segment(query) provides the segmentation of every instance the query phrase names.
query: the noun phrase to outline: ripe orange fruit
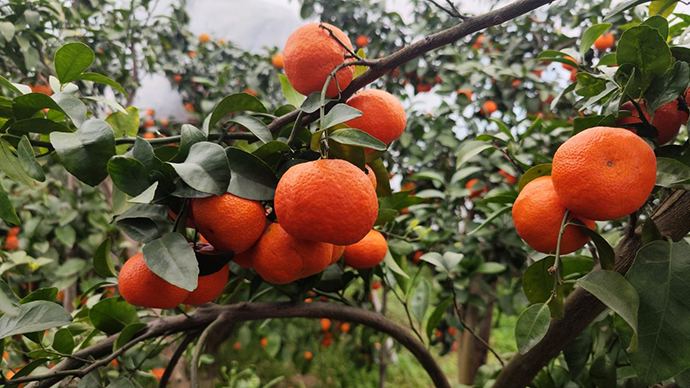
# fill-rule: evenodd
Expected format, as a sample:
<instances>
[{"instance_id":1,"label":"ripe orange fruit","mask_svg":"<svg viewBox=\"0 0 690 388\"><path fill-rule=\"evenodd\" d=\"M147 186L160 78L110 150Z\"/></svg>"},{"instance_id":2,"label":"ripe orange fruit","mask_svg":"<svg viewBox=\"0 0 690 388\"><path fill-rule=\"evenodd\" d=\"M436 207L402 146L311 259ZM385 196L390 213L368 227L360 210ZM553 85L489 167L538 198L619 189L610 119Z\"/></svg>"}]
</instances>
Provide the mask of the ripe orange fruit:
<instances>
[{"instance_id":1,"label":"ripe orange fruit","mask_svg":"<svg viewBox=\"0 0 690 388\"><path fill-rule=\"evenodd\" d=\"M174 82L179 83L182 81L182 76L179 74L175 74L173 77Z\"/></svg>"},{"instance_id":2,"label":"ripe orange fruit","mask_svg":"<svg viewBox=\"0 0 690 388\"><path fill-rule=\"evenodd\" d=\"M351 327L349 323L345 322L341 324L340 329L342 332L347 333L350 331Z\"/></svg>"},{"instance_id":3,"label":"ripe orange fruit","mask_svg":"<svg viewBox=\"0 0 690 388\"><path fill-rule=\"evenodd\" d=\"M13 251L19 249L19 241L17 236L15 235L8 235L5 241L4 245L4 249L8 251Z\"/></svg>"},{"instance_id":4,"label":"ripe orange fruit","mask_svg":"<svg viewBox=\"0 0 690 388\"><path fill-rule=\"evenodd\" d=\"M562 220L567 209L562 205L556 193L551 176L544 176L529 182L520 192L514 204L512 211L513 220L518 234L527 244L537 251L548 254L556 252L558 237ZM567 226L564 232L561 245L561 254L567 254L578 250L590 240L589 236L576 226ZM568 219L576 218L582 221L592 230L596 223L575 213L571 213Z\"/></svg>"},{"instance_id":5,"label":"ripe orange fruit","mask_svg":"<svg viewBox=\"0 0 690 388\"><path fill-rule=\"evenodd\" d=\"M224 289L227 283L229 276L229 265L225 264L219 271L209 275L199 276L197 288L183 301L183 304L197 306L210 302L218 297ZM197 260L213 260L215 255L221 255L222 253L209 244L197 244L195 251L202 254L197 256Z\"/></svg>"},{"instance_id":6,"label":"ripe orange fruit","mask_svg":"<svg viewBox=\"0 0 690 388\"><path fill-rule=\"evenodd\" d=\"M195 110L194 105L191 103L185 103L184 106L185 110L189 112L194 112Z\"/></svg>"},{"instance_id":7,"label":"ripe orange fruit","mask_svg":"<svg viewBox=\"0 0 690 388\"><path fill-rule=\"evenodd\" d=\"M262 337L260 340L260 345L265 348L266 346L267 348L268 342L268 341L267 337Z\"/></svg>"},{"instance_id":8,"label":"ripe orange fruit","mask_svg":"<svg viewBox=\"0 0 690 388\"><path fill-rule=\"evenodd\" d=\"M211 38L210 37L207 33L201 33L203 34L199 35L199 42L203 44L206 43L210 42Z\"/></svg>"},{"instance_id":9,"label":"ripe orange fruit","mask_svg":"<svg viewBox=\"0 0 690 388\"><path fill-rule=\"evenodd\" d=\"M640 137L629 131L622 128L602 127L593 127L585 130L572 137L559 147L554 156L552 167L553 185L563 206L587 218L595 220L610 220L619 218L634 212L644 204L654 187L656 178L656 160L653 150Z\"/></svg>"},{"instance_id":10,"label":"ripe orange fruit","mask_svg":"<svg viewBox=\"0 0 690 388\"><path fill-rule=\"evenodd\" d=\"M577 69L572 69L571 71L570 78L570 82L576 82L577 80L577 73L578 73Z\"/></svg>"},{"instance_id":11,"label":"ripe orange fruit","mask_svg":"<svg viewBox=\"0 0 690 388\"><path fill-rule=\"evenodd\" d=\"M311 351L305 351L304 354L304 358L307 360L312 360L313 356L313 355Z\"/></svg>"},{"instance_id":12,"label":"ripe orange fruit","mask_svg":"<svg viewBox=\"0 0 690 388\"><path fill-rule=\"evenodd\" d=\"M321 318L320 321L321 332L326 332L331 328L332 324L331 320L326 318Z\"/></svg>"},{"instance_id":13,"label":"ripe orange fruit","mask_svg":"<svg viewBox=\"0 0 690 388\"><path fill-rule=\"evenodd\" d=\"M424 253L420 250L419 250L415 252L413 256L413 262L415 263L419 263L421 259L421 255L422 257Z\"/></svg>"},{"instance_id":14,"label":"ripe orange fruit","mask_svg":"<svg viewBox=\"0 0 690 388\"><path fill-rule=\"evenodd\" d=\"M259 94L256 91L248 87L244 89L244 92L253 96L255 97Z\"/></svg>"},{"instance_id":15,"label":"ripe orange fruit","mask_svg":"<svg viewBox=\"0 0 690 388\"><path fill-rule=\"evenodd\" d=\"M155 115L155 111L152 109L147 109L145 112L146 115L150 117L153 117Z\"/></svg>"},{"instance_id":16,"label":"ripe orange fruit","mask_svg":"<svg viewBox=\"0 0 690 388\"><path fill-rule=\"evenodd\" d=\"M30 85L28 86L30 87L32 92L35 93L41 93L50 96L53 94L52 88L47 85L39 84L34 86Z\"/></svg>"},{"instance_id":17,"label":"ripe orange fruit","mask_svg":"<svg viewBox=\"0 0 690 388\"><path fill-rule=\"evenodd\" d=\"M335 264L342 256L344 252L346 247L344 246L337 245L333 245L333 251L330 264Z\"/></svg>"},{"instance_id":18,"label":"ripe orange fruit","mask_svg":"<svg viewBox=\"0 0 690 388\"><path fill-rule=\"evenodd\" d=\"M396 97L385 91L374 89L369 89L356 94L347 101L347 105L359 110L362 112L362 116L356 118L348 121L345 124L353 128L359 129L371 135L386 144L389 144L400 137L404 131L407 123L405 111L403 105Z\"/></svg>"},{"instance_id":19,"label":"ripe orange fruit","mask_svg":"<svg viewBox=\"0 0 690 388\"><path fill-rule=\"evenodd\" d=\"M167 127L169 123L168 119L164 118L163 118L161 119L160 120L161 125L164 129L165 128Z\"/></svg>"},{"instance_id":20,"label":"ripe orange fruit","mask_svg":"<svg viewBox=\"0 0 690 388\"><path fill-rule=\"evenodd\" d=\"M514 87L518 87L516 86L520 85L521 81L520 79L516 79L510 84Z\"/></svg>"},{"instance_id":21,"label":"ripe orange fruit","mask_svg":"<svg viewBox=\"0 0 690 388\"><path fill-rule=\"evenodd\" d=\"M468 198L471 199L477 197L481 197L482 194L488 191L488 188L480 182L479 178L473 178L466 182L465 188L470 191ZM476 187L480 185L482 187Z\"/></svg>"},{"instance_id":22,"label":"ripe orange fruit","mask_svg":"<svg viewBox=\"0 0 690 388\"><path fill-rule=\"evenodd\" d=\"M189 51L188 56L191 58L195 58L196 56L196 52L194 51Z\"/></svg>"},{"instance_id":23,"label":"ripe orange fruit","mask_svg":"<svg viewBox=\"0 0 690 388\"><path fill-rule=\"evenodd\" d=\"M118 281L118 287L120 295L129 303L136 306L152 308L170 309L179 305L189 296L190 292L169 283L150 270L147 266L142 253L139 253L126 261L119 274Z\"/></svg>"},{"instance_id":24,"label":"ripe orange fruit","mask_svg":"<svg viewBox=\"0 0 690 388\"><path fill-rule=\"evenodd\" d=\"M419 93L425 92L429 92L432 89L433 85L428 83L420 82L416 87L416 91Z\"/></svg>"},{"instance_id":25,"label":"ripe orange fruit","mask_svg":"<svg viewBox=\"0 0 690 388\"><path fill-rule=\"evenodd\" d=\"M369 39L367 36L363 35L359 35L356 39L356 46L361 47L366 47L369 43Z\"/></svg>"},{"instance_id":26,"label":"ripe orange fruit","mask_svg":"<svg viewBox=\"0 0 690 388\"><path fill-rule=\"evenodd\" d=\"M491 100L487 100L482 104L482 108L480 111L486 115L490 115L498 109L498 107L497 103Z\"/></svg>"},{"instance_id":27,"label":"ripe orange fruit","mask_svg":"<svg viewBox=\"0 0 690 388\"><path fill-rule=\"evenodd\" d=\"M263 279L274 284L286 284L321 272L330 264L333 251L333 245L327 243L297 239L286 233L281 224L273 223L268 226L263 234L252 250L253 264L256 271Z\"/></svg>"},{"instance_id":28,"label":"ripe orange fruit","mask_svg":"<svg viewBox=\"0 0 690 388\"><path fill-rule=\"evenodd\" d=\"M482 45L486 35L480 34L475 41L472 46L475 50L478 50Z\"/></svg>"},{"instance_id":29,"label":"ripe orange fruit","mask_svg":"<svg viewBox=\"0 0 690 388\"><path fill-rule=\"evenodd\" d=\"M155 368L151 370L151 373L154 375L157 380L161 380L162 376L164 375L165 369L166 368Z\"/></svg>"},{"instance_id":30,"label":"ripe orange fruit","mask_svg":"<svg viewBox=\"0 0 690 388\"><path fill-rule=\"evenodd\" d=\"M350 40L343 31L327 23L310 23L299 28L290 35L283 51L285 73L293 87L302 94L308 95L314 92L321 92L330 73L338 66L344 63L347 51L337 40L330 36L328 29L349 49L353 49ZM339 93L338 86L342 90L348 87L353 77L354 69L351 65L338 70L336 74L337 82L333 78L327 88L327 96L336 97Z\"/></svg>"},{"instance_id":31,"label":"ripe orange fruit","mask_svg":"<svg viewBox=\"0 0 690 388\"><path fill-rule=\"evenodd\" d=\"M238 341L237 341L233 344L233 348L236 350L240 350L242 346L240 342Z\"/></svg>"},{"instance_id":32,"label":"ripe orange fruit","mask_svg":"<svg viewBox=\"0 0 690 388\"><path fill-rule=\"evenodd\" d=\"M372 282L371 288L373 289L371 290L376 290L381 288L382 287L382 283L379 281L374 281L376 282Z\"/></svg>"},{"instance_id":33,"label":"ripe orange fruit","mask_svg":"<svg viewBox=\"0 0 690 388\"><path fill-rule=\"evenodd\" d=\"M563 68L572 72L574 70L576 70L576 67L566 63L561 63ZM577 64L578 63L575 59L570 56L564 56L563 59L566 59L571 61Z\"/></svg>"},{"instance_id":34,"label":"ripe orange fruit","mask_svg":"<svg viewBox=\"0 0 690 388\"><path fill-rule=\"evenodd\" d=\"M252 251L251 249L239 254L236 254L232 260L233 261L239 265L243 267L249 269L254 269Z\"/></svg>"},{"instance_id":35,"label":"ripe orange fruit","mask_svg":"<svg viewBox=\"0 0 690 388\"><path fill-rule=\"evenodd\" d=\"M657 138L658 143L663 145L674 139L680 130L681 125L686 124L688 120L688 113L680 109L679 102L675 100L663 105L656 110L653 118L651 118L645 107L644 101L640 100L638 103L645 117L657 130L658 137ZM639 117L639 111L630 100L621 105L620 109L631 112L631 116L622 117L615 122L618 125L641 123L642 121Z\"/></svg>"},{"instance_id":36,"label":"ripe orange fruit","mask_svg":"<svg viewBox=\"0 0 690 388\"><path fill-rule=\"evenodd\" d=\"M378 212L378 203L376 193L369 179L363 171L345 160L333 159L322 159L294 165L284 173L277 186L274 201L274 206L277 217L285 231L296 238L301 239L326 242L339 245L349 245L361 240L374 225Z\"/></svg>"},{"instance_id":37,"label":"ripe orange fruit","mask_svg":"<svg viewBox=\"0 0 690 388\"><path fill-rule=\"evenodd\" d=\"M154 120L150 119L149 119L145 121L143 125L145 129L146 128L149 128L155 126L155 124Z\"/></svg>"},{"instance_id":38,"label":"ripe orange fruit","mask_svg":"<svg viewBox=\"0 0 690 388\"><path fill-rule=\"evenodd\" d=\"M386 255L388 248L386 240L380 232L372 229L363 239L356 243L348 246L345 249L344 258L345 264L357 269L371 268L383 261Z\"/></svg>"},{"instance_id":39,"label":"ripe orange fruit","mask_svg":"<svg viewBox=\"0 0 690 388\"><path fill-rule=\"evenodd\" d=\"M501 169L500 171L499 169L499 174L504 177L507 183L511 185L516 183L516 177Z\"/></svg>"},{"instance_id":40,"label":"ripe orange fruit","mask_svg":"<svg viewBox=\"0 0 690 388\"><path fill-rule=\"evenodd\" d=\"M453 327L449 327L447 331L448 331L449 335L454 336L455 336L456 332L456 331Z\"/></svg>"},{"instance_id":41,"label":"ripe orange fruit","mask_svg":"<svg viewBox=\"0 0 690 388\"><path fill-rule=\"evenodd\" d=\"M367 165L365 165L366 173L367 176L371 182L374 189L378 188L377 187L377 179L375 174L371 168Z\"/></svg>"},{"instance_id":42,"label":"ripe orange fruit","mask_svg":"<svg viewBox=\"0 0 690 388\"><path fill-rule=\"evenodd\" d=\"M598 50L600 51L604 51L609 48L613 47L615 42L615 37L610 33L604 33L597 38L594 43L594 47Z\"/></svg>"},{"instance_id":43,"label":"ripe orange fruit","mask_svg":"<svg viewBox=\"0 0 690 388\"><path fill-rule=\"evenodd\" d=\"M543 72L542 70L534 70L533 73L539 77L541 77Z\"/></svg>"},{"instance_id":44,"label":"ripe orange fruit","mask_svg":"<svg viewBox=\"0 0 690 388\"><path fill-rule=\"evenodd\" d=\"M260 202L241 198L226 192L223 196L215 196L193 199L191 203L195 223L197 228L211 244L219 251L231 251L237 254L244 252L251 248L261 236L264 230L266 222L264 208Z\"/></svg>"},{"instance_id":45,"label":"ripe orange fruit","mask_svg":"<svg viewBox=\"0 0 690 388\"><path fill-rule=\"evenodd\" d=\"M458 96L463 95L465 95L469 101L472 101L472 94L473 94L471 90L463 89L458 89L456 92Z\"/></svg>"},{"instance_id":46,"label":"ripe orange fruit","mask_svg":"<svg viewBox=\"0 0 690 388\"><path fill-rule=\"evenodd\" d=\"M284 55L279 53L274 55L271 60L274 67L278 69L282 69L284 65Z\"/></svg>"}]
</instances>

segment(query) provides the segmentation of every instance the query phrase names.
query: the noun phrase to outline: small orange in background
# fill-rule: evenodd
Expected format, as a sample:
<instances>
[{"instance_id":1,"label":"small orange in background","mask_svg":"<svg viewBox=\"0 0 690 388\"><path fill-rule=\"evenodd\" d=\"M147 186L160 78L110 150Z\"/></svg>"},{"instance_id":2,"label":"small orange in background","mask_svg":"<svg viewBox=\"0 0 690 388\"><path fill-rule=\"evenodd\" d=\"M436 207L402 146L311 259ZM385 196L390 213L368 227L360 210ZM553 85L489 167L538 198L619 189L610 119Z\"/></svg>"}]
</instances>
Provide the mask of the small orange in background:
<instances>
[{"instance_id":1,"label":"small orange in background","mask_svg":"<svg viewBox=\"0 0 690 388\"><path fill-rule=\"evenodd\" d=\"M428 92L432 89L433 85L429 83L420 82L416 87L416 91L419 93Z\"/></svg>"},{"instance_id":2,"label":"small orange in background","mask_svg":"<svg viewBox=\"0 0 690 388\"><path fill-rule=\"evenodd\" d=\"M196 52L194 51L190 51L188 54L189 57L191 58L195 58L196 56Z\"/></svg>"},{"instance_id":3,"label":"small orange in background","mask_svg":"<svg viewBox=\"0 0 690 388\"><path fill-rule=\"evenodd\" d=\"M251 248L261 236L265 228L266 222L263 207L260 202L241 198L227 192L222 196L213 196L205 198L197 198L192 200L191 205L195 224L199 231L210 243L214 247L220 251L231 251L237 254L243 253Z\"/></svg>"},{"instance_id":4,"label":"small orange in background","mask_svg":"<svg viewBox=\"0 0 690 388\"><path fill-rule=\"evenodd\" d=\"M313 302L312 298L307 298L303 301L306 303L311 303Z\"/></svg>"},{"instance_id":5,"label":"small orange in background","mask_svg":"<svg viewBox=\"0 0 690 388\"><path fill-rule=\"evenodd\" d=\"M259 94L256 91L248 87L244 89L244 92L253 96L255 97Z\"/></svg>"},{"instance_id":6,"label":"small orange in background","mask_svg":"<svg viewBox=\"0 0 690 388\"><path fill-rule=\"evenodd\" d=\"M54 93L53 92L50 86L41 84L40 84L33 86L29 85L32 91L31 92L44 94L50 96Z\"/></svg>"},{"instance_id":7,"label":"small orange in background","mask_svg":"<svg viewBox=\"0 0 690 388\"><path fill-rule=\"evenodd\" d=\"M456 332L455 328L451 327L448 327L448 328L447 332L448 330L449 335L454 336L455 336Z\"/></svg>"},{"instance_id":8,"label":"small orange in background","mask_svg":"<svg viewBox=\"0 0 690 388\"><path fill-rule=\"evenodd\" d=\"M437 339L441 339L443 336L443 332L441 330L437 330L435 335Z\"/></svg>"},{"instance_id":9,"label":"small orange in background","mask_svg":"<svg viewBox=\"0 0 690 388\"><path fill-rule=\"evenodd\" d=\"M488 189L485 185L481 186L483 187L477 188L477 184L481 182L478 178L474 178L467 181L467 182L465 186L466 189L470 191L468 198L472 199L476 197L481 197L482 194L488 191Z\"/></svg>"},{"instance_id":10,"label":"small orange in background","mask_svg":"<svg viewBox=\"0 0 690 388\"><path fill-rule=\"evenodd\" d=\"M356 39L356 42L355 42L358 47L366 47L369 43L369 39L367 36L363 35L359 35Z\"/></svg>"},{"instance_id":11,"label":"small orange in background","mask_svg":"<svg viewBox=\"0 0 690 388\"><path fill-rule=\"evenodd\" d=\"M594 43L594 47L598 50L600 51L604 51L614 46L615 42L615 38L613 34L607 32L603 34L596 39Z\"/></svg>"},{"instance_id":12,"label":"small orange in background","mask_svg":"<svg viewBox=\"0 0 690 388\"><path fill-rule=\"evenodd\" d=\"M510 84L514 87L516 87L520 85L521 84L521 80L520 79L516 79Z\"/></svg>"},{"instance_id":13,"label":"small orange in background","mask_svg":"<svg viewBox=\"0 0 690 388\"><path fill-rule=\"evenodd\" d=\"M488 115L490 115L498 109L498 107L497 103L491 100L487 100L482 104L482 108L480 110L481 113Z\"/></svg>"},{"instance_id":14,"label":"small orange in background","mask_svg":"<svg viewBox=\"0 0 690 388\"><path fill-rule=\"evenodd\" d=\"M155 377L157 380L161 380L165 372L165 368L155 368L151 370L151 372Z\"/></svg>"},{"instance_id":15,"label":"small orange in background","mask_svg":"<svg viewBox=\"0 0 690 388\"><path fill-rule=\"evenodd\" d=\"M348 333L351 329L351 325L349 323L345 322L340 325L340 330L345 333Z\"/></svg>"},{"instance_id":16,"label":"small orange in background","mask_svg":"<svg viewBox=\"0 0 690 388\"><path fill-rule=\"evenodd\" d=\"M475 50L476 50L480 49L482 45L486 35L480 34L475 41L472 46Z\"/></svg>"},{"instance_id":17,"label":"small orange in background","mask_svg":"<svg viewBox=\"0 0 690 388\"><path fill-rule=\"evenodd\" d=\"M9 359L9 355L8 352L4 351L3 354L2 358L6 360Z\"/></svg>"},{"instance_id":18,"label":"small orange in background","mask_svg":"<svg viewBox=\"0 0 690 388\"><path fill-rule=\"evenodd\" d=\"M415 190L416 186L416 184L415 183L411 181L407 181L401 185L401 191L411 191Z\"/></svg>"},{"instance_id":19,"label":"small orange in background","mask_svg":"<svg viewBox=\"0 0 690 388\"><path fill-rule=\"evenodd\" d=\"M332 323L330 319L325 318L321 318L320 321L320 327L322 332L326 332L329 331L332 325Z\"/></svg>"},{"instance_id":20,"label":"small orange in background","mask_svg":"<svg viewBox=\"0 0 690 388\"><path fill-rule=\"evenodd\" d=\"M161 126L164 128L168 128L166 127L170 124L169 123L168 119L164 118L160 119Z\"/></svg>"},{"instance_id":21,"label":"small orange in background","mask_svg":"<svg viewBox=\"0 0 690 388\"><path fill-rule=\"evenodd\" d=\"M179 74L175 74L173 77L174 82L179 83L182 81L182 76Z\"/></svg>"},{"instance_id":22,"label":"small orange in background","mask_svg":"<svg viewBox=\"0 0 690 388\"><path fill-rule=\"evenodd\" d=\"M570 78L570 82L577 82L577 73L578 73L577 69L572 69L571 71Z\"/></svg>"},{"instance_id":23,"label":"small orange in background","mask_svg":"<svg viewBox=\"0 0 690 388\"><path fill-rule=\"evenodd\" d=\"M541 70L534 70L533 73L539 77L541 77L543 73L543 71Z\"/></svg>"},{"instance_id":24,"label":"small orange in background","mask_svg":"<svg viewBox=\"0 0 690 388\"><path fill-rule=\"evenodd\" d=\"M203 44L210 42L211 40L210 35L206 33L201 33L203 34L199 35L199 42Z\"/></svg>"},{"instance_id":25,"label":"small orange in background","mask_svg":"<svg viewBox=\"0 0 690 388\"><path fill-rule=\"evenodd\" d=\"M219 39L218 40L218 44L223 45L225 45L227 43L226 39L221 38Z\"/></svg>"},{"instance_id":26,"label":"small orange in background","mask_svg":"<svg viewBox=\"0 0 690 388\"><path fill-rule=\"evenodd\" d=\"M13 251L19 249L19 240L17 236L7 236L7 237L4 244L4 249L8 251Z\"/></svg>"},{"instance_id":27,"label":"small orange in background","mask_svg":"<svg viewBox=\"0 0 690 388\"><path fill-rule=\"evenodd\" d=\"M145 113L146 113L147 116L152 117L155 115L155 111L152 109L147 109Z\"/></svg>"},{"instance_id":28,"label":"small orange in background","mask_svg":"<svg viewBox=\"0 0 690 388\"><path fill-rule=\"evenodd\" d=\"M442 84L442 79L438 74L435 78L435 84Z\"/></svg>"},{"instance_id":29,"label":"small orange in background","mask_svg":"<svg viewBox=\"0 0 690 388\"><path fill-rule=\"evenodd\" d=\"M518 234L527 244L537 251L548 254L556 252L558 237L563 218L567 209L562 205L556 193L551 176L544 176L529 182L520 192L514 204L512 211L513 220ZM571 253L583 247L590 239L588 235L577 226L567 226L563 235L560 250L561 255ZM590 229L594 229L595 222L576 213L570 213L568 220L576 218L585 223Z\"/></svg>"},{"instance_id":30,"label":"small orange in background","mask_svg":"<svg viewBox=\"0 0 690 388\"><path fill-rule=\"evenodd\" d=\"M516 183L516 177L501 169L498 173L505 178L506 182L511 185Z\"/></svg>"},{"instance_id":31,"label":"small orange in background","mask_svg":"<svg viewBox=\"0 0 690 388\"><path fill-rule=\"evenodd\" d=\"M650 146L638 136L630 131L622 128L602 127L593 127L576 134L560 146L554 155L552 167L553 184L559 200L563 206L584 217L595 220L613 220L629 215L645 204L655 185L656 177L656 160L654 152Z\"/></svg>"},{"instance_id":32,"label":"small orange in background","mask_svg":"<svg viewBox=\"0 0 690 388\"><path fill-rule=\"evenodd\" d=\"M185 103L184 106L185 110L189 112L194 112L195 110L195 108L193 104L191 103Z\"/></svg>"},{"instance_id":33,"label":"small orange in background","mask_svg":"<svg viewBox=\"0 0 690 388\"><path fill-rule=\"evenodd\" d=\"M463 95L465 95L469 101L472 101L472 97L473 93L471 90L463 89L459 89L455 92L458 96Z\"/></svg>"},{"instance_id":34,"label":"small orange in background","mask_svg":"<svg viewBox=\"0 0 690 388\"><path fill-rule=\"evenodd\" d=\"M284 66L284 58L283 54L279 53L273 56L271 60L274 67L278 69L282 69Z\"/></svg>"},{"instance_id":35,"label":"small orange in background","mask_svg":"<svg viewBox=\"0 0 690 388\"><path fill-rule=\"evenodd\" d=\"M157 275L148 268L142 253L139 253L126 261L121 270L118 277L118 287L120 295L129 303L136 306L154 308L169 309L178 306L190 293L190 292L169 283Z\"/></svg>"},{"instance_id":36,"label":"small orange in background","mask_svg":"<svg viewBox=\"0 0 690 388\"><path fill-rule=\"evenodd\" d=\"M236 341L233 345L233 349L236 350L240 350L242 347L241 343L238 341Z\"/></svg>"},{"instance_id":37,"label":"small orange in background","mask_svg":"<svg viewBox=\"0 0 690 388\"><path fill-rule=\"evenodd\" d=\"M312 360L313 356L313 355L311 351L305 351L304 354L304 358L307 360Z\"/></svg>"},{"instance_id":38,"label":"small orange in background","mask_svg":"<svg viewBox=\"0 0 690 388\"><path fill-rule=\"evenodd\" d=\"M149 119L145 121L143 125L145 129L146 128L149 128L155 126L155 124L154 120L150 119Z\"/></svg>"},{"instance_id":39,"label":"small orange in background","mask_svg":"<svg viewBox=\"0 0 690 388\"><path fill-rule=\"evenodd\" d=\"M577 68L567 63L561 63L563 68L572 72L574 70ZM563 59L566 59L571 61L575 63L576 64L578 63L573 57L569 56L564 56Z\"/></svg>"},{"instance_id":40,"label":"small orange in background","mask_svg":"<svg viewBox=\"0 0 690 388\"><path fill-rule=\"evenodd\" d=\"M117 367L115 368L119 367L119 362L115 359L113 359L110 364L115 367Z\"/></svg>"},{"instance_id":41,"label":"small orange in background","mask_svg":"<svg viewBox=\"0 0 690 388\"><path fill-rule=\"evenodd\" d=\"M413 254L413 262L417 264L418 263L421 261L421 257L423 256L424 252L423 253L420 249Z\"/></svg>"},{"instance_id":42,"label":"small orange in background","mask_svg":"<svg viewBox=\"0 0 690 388\"><path fill-rule=\"evenodd\" d=\"M5 374L5 379L10 380L15 374L14 370L10 369Z\"/></svg>"},{"instance_id":43,"label":"small orange in background","mask_svg":"<svg viewBox=\"0 0 690 388\"><path fill-rule=\"evenodd\" d=\"M372 282L371 288L373 289L371 290L376 290L381 288L382 287L382 283L379 281L374 281L376 282Z\"/></svg>"},{"instance_id":44,"label":"small orange in background","mask_svg":"<svg viewBox=\"0 0 690 388\"><path fill-rule=\"evenodd\" d=\"M379 232L372 229L363 239L356 243L346 247L344 255L345 264L357 269L362 269L374 267L384 260L388 250L387 242L383 235Z\"/></svg>"},{"instance_id":45,"label":"small orange in background","mask_svg":"<svg viewBox=\"0 0 690 388\"><path fill-rule=\"evenodd\" d=\"M260 340L260 345L265 348L266 348L268 344L268 340L267 337L262 337Z\"/></svg>"},{"instance_id":46,"label":"small orange in background","mask_svg":"<svg viewBox=\"0 0 690 388\"><path fill-rule=\"evenodd\" d=\"M326 347L330 347L332 343L332 338L328 337L327 337L322 340L322 346Z\"/></svg>"}]
</instances>

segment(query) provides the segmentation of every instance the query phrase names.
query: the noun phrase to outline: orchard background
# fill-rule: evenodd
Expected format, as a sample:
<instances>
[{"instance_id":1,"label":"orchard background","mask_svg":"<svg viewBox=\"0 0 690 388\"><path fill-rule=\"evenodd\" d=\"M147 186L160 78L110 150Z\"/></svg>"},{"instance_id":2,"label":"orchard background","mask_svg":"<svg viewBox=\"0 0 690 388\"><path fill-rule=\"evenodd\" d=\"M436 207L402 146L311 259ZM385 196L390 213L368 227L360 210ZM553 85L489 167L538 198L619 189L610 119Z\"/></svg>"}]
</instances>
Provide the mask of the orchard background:
<instances>
[{"instance_id":1,"label":"orchard background","mask_svg":"<svg viewBox=\"0 0 690 388\"><path fill-rule=\"evenodd\" d=\"M483 14L469 1L380 1L295 1L289 29L274 17L267 26L288 35L303 24L323 22L342 30L353 43L341 59L356 60L350 83L334 93L297 93L284 69L283 47L249 47L209 31L191 33L194 4L159 5L157 1L90 1L11 0L0 5L0 341L2 385L104 387L156 386L283 387L435 386L520 387L690 387L690 250L685 239L690 230L690 159L686 91L690 85L689 6L676 0L620 1L529 0L481 2ZM356 269L348 255L323 269L277 284L270 262L253 270L228 248L216 255L196 255L202 227L197 202L223 194L259 205L261 223L285 224L273 201L288 170L320 159L342 159L361 176L375 175L378 208L373 228L385 238L384 251L370 267ZM536 240L516 232L513 205L529 184L546 181L559 146L600 126L624 127L625 136L644 143L656 166L629 164L623 172L656 171L654 191L644 192L632 178L621 192L611 192L597 176L583 175L569 182L601 210L612 210L639 193L645 198L627 215L600 219L590 231L558 213L558 226L548 229L552 213L538 214L544 201L536 201L537 225L546 227ZM402 103L406 117L405 131L395 140L382 142L348 122L363 113L345 103L361 89L386 90ZM221 266L230 272L212 303L160 309L140 307L169 296L168 285L183 288L185 297ZM123 298L123 265L143 250L142 260L164 287L145 288L133 305ZM363 190L344 188L313 201L334 212ZM166 81L181 101L159 110L155 95L168 102L170 93L152 90L151 77ZM250 227L229 213L205 212L238 235ZM323 217L312 223L314 232L337 221L305 203L302 217ZM560 245L570 232L582 234L582 245L567 255ZM622 149L622 160L643 160L621 142L603 150ZM558 248L534 250L550 233L558 236ZM287 256L283 243L248 252L276 250L275 263ZM232 24L233 15L215 14L214 23ZM364 257L381 246L358 250Z\"/></svg>"}]
</instances>

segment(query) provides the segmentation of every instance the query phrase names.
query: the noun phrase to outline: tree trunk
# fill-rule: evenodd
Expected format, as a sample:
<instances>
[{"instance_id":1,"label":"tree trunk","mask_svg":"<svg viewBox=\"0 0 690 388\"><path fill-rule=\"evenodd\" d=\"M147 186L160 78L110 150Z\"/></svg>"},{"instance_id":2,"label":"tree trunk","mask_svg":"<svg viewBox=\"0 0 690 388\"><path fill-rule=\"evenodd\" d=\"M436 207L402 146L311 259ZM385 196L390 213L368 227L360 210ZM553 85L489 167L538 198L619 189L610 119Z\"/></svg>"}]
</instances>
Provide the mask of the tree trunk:
<instances>
[{"instance_id":1,"label":"tree trunk","mask_svg":"<svg viewBox=\"0 0 690 388\"><path fill-rule=\"evenodd\" d=\"M460 384L472 386L474 382L474 376L476 372L475 363L476 365L476 350L475 339L468 329L462 332L462 340L459 347L458 358L458 380ZM476 326L478 311L477 307L469 304L465 311L464 317L464 321L467 326L474 331Z\"/></svg>"}]
</instances>

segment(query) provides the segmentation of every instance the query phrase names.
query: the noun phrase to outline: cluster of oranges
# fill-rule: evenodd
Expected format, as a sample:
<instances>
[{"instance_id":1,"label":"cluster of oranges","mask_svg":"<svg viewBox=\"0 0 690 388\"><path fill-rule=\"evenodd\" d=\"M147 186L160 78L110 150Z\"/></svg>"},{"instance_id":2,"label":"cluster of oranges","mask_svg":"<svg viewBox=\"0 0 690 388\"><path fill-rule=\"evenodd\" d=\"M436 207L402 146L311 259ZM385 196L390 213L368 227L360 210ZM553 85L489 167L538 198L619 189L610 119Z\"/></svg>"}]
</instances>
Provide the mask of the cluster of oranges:
<instances>
[{"instance_id":1,"label":"cluster of oranges","mask_svg":"<svg viewBox=\"0 0 690 388\"><path fill-rule=\"evenodd\" d=\"M592 230L595 226L594 220L613 220L636 212L647 200L655 185L656 177L656 161L654 152L648 144L633 132L622 128L606 127L593 127L577 134L560 146L554 156L551 175L538 178L528 183L519 194L511 212L517 232L526 243L539 252L556 253L560 229L567 209L571 211L567 219L577 218ZM576 226L568 225L564 230L559 253L564 254L576 251L589 241L589 235Z\"/></svg>"},{"instance_id":2,"label":"cluster of oranges","mask_svg":"<svg viewBox=\"0 0 690 388\"><path fill-rule=\"evenodd\" d=\"M19 249L19 242L18 235L20 231L20 227L12 227L8 232L4 244L4 250L9 251L13 251Z\"/></svg>"},{"instance_id":3,"label":"cluster of oranges","mask_svg":"<svg viewBox=\"0 0 690 388\"><path fill-rule=\"evenodd\" d=\"M200 250L206 250L205 256L233 252L236 264L255 270L264 280L276 284L285 284L320 273L343 257L345 264L357 269L372 268L384 260L388 250L385 237L373 228L378 215L375 173L367 166L364 171L344 159L321 159L293 165L280 177L272 205L278 222L267 221L265 206L258 201L241 198L231 194L191 199L187 227L196 228L210 245L196 245L198 260L203 260ZM297 91L305 95L321 91L333 71L337 76L329 83L327 94L334 98L353 78L353 67L343 66L352 48L350 40L339 28L323 23L312 23L299 28L289 38L281 57L273 58L274 64L284 66L287 77ZM229 276L228 265L218 272L200 277L196 291L190 292L168 283L148 269L144 257L140 254L129 259L120 271L119 286L121 295L131 304L145 307L172 308L179 304L198 305L209 302L221 294ZM405 111L400 101L389 93L379 90L365 90L351 97L346 103L362 112L361 116L346 122L348 126L359 129L388 144L400 137L406 126ZM155 296L149 291L156 289Z\"/></svg>"}]
</instances>

